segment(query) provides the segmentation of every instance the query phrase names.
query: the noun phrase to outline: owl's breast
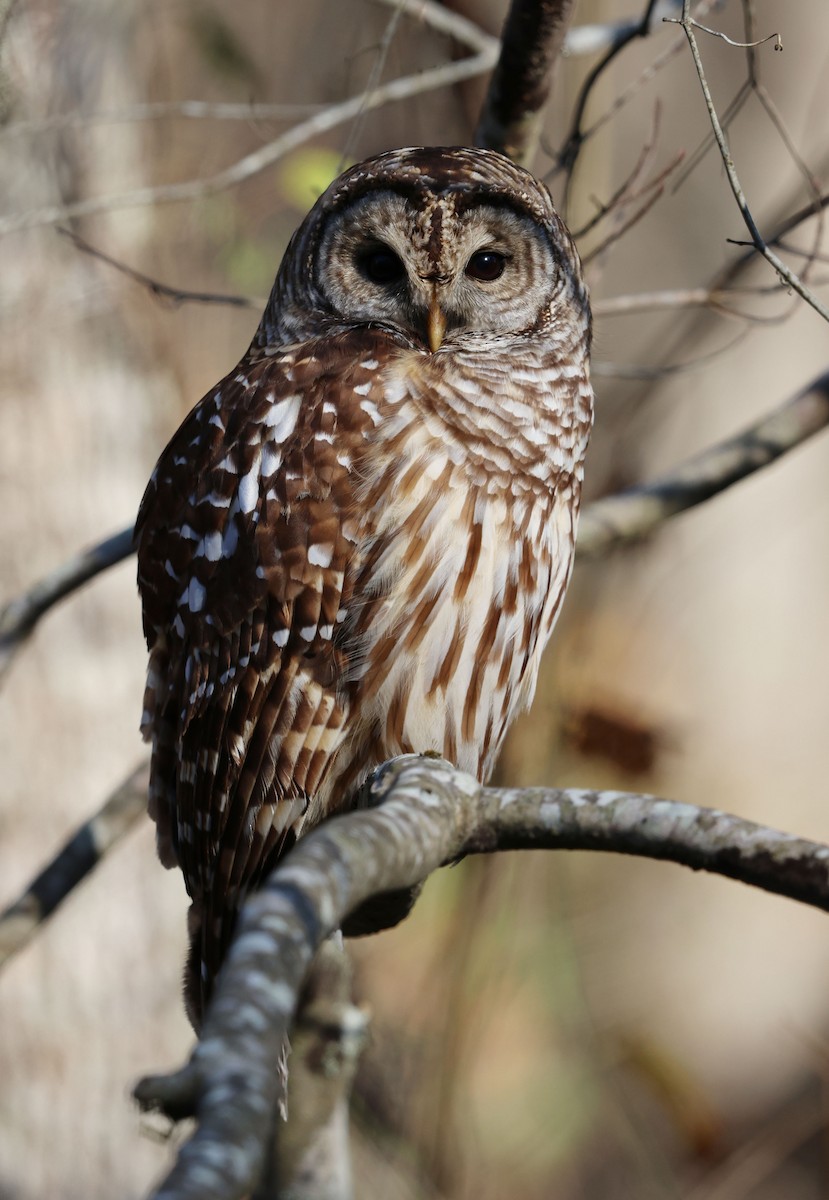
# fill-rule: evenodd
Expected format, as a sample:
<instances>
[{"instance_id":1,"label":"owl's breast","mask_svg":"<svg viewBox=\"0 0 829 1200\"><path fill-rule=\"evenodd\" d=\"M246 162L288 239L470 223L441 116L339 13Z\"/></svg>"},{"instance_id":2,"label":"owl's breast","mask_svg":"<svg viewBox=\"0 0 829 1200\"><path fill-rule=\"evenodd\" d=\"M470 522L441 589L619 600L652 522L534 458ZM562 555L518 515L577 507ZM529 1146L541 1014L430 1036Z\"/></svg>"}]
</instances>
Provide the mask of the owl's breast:
<instances>
[{"instance_id":1,"label":"owl's breast","mask_svg":"<svg viewBox=\"0 0 829 1200\"><path fill-rule=\"evenodd\" d=\"M405 453L422 446L442 459L448 458L462 471L465 483L483 487L490 495L543 496L571 477L580 485L583 460L592 421L592 394L584 363L573 367L532 346L524 351L500 354L450 352L433 354L415 350L401 350L384 368L378 402L378 422L383 424L383 438Z\"/></svg>"},{"instance_id":2,"label":"owl's breast","mask_svg":"<svg viewBox=\"0 0 829 1200\"><path fill-rule=\"evenodd\" d=\"M383 396L371 392L378 416L375 438L368 438L359 470L358 504L370 517L353 591L363 599L349 616L343 634L349 641L347 681L360 717L352 732L351 759L363 761L366 769L398 753L436 751L481 778L489 774L510 718L532 697L541 651L551 631L570 573L578 486L568 471L554 485L548 472L534 474L516 463L513 432L492 408L489 421L473 421L474 393L455 382L454 391L472 399L467 409L457 405L447 385L424 393L422 377L387 370Z\"/></svg>"}]
</instances>

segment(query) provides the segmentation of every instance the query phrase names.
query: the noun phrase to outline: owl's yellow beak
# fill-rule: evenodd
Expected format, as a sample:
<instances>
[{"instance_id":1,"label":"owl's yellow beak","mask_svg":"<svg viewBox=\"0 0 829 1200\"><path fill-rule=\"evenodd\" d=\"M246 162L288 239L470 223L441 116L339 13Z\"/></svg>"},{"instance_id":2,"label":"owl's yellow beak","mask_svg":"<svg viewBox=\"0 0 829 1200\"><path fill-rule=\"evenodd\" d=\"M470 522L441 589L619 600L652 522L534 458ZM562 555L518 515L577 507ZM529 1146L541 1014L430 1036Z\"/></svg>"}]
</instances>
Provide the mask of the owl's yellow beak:
<instances>
[{"instance_id":1,"label":"owl's yellow beak","mask_svg":"<svg viewBox=\"0 0 829 1200\"><path fill-rule=\"evenodd\" d=\"M432 291L432 297L428 311L427 324L428 341L431 352L435 353L441 346L446 332L446 317L440 305L437 287Z\"/></svg>"}]
</instances>

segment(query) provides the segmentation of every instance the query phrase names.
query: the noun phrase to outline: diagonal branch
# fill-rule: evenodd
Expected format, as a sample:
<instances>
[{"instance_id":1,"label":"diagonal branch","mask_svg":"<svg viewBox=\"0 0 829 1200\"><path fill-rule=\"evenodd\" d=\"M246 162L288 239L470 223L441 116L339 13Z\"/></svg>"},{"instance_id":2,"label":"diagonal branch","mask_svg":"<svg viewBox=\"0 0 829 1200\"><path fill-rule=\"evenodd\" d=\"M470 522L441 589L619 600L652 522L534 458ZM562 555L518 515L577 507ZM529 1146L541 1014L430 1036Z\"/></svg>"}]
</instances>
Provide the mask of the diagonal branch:
<instances>
[{"instance_id":1,"label":"diagonal branch","mask_svg":"<svg viewBox=\"0 0 829 1200\"><path fill-rule=\"evenodd\" d=\"M199 1042L187 1064L173 1075L145 1078L134 1091L143 1108L159 1108L175 1119L197 1112L198 1124L154 1200L234 1200L254 1188L263 1168L272 1117L283 1098L278 1062L289 1031L302 982L319 945L361 902L378 893L412 886L441 865L462 855L512 849L582 849L614 851L672 861L724 875L829 911L829 848L719 812L638 794L582 790L482 788L473 778L440 759L408 755L385 764L373 776L365 792L377 808L329 820L299 843L246 905Z\"/></svg>"},{"instance_id":2,"label":"diagonal branch","mask_svg":"<svg viewBox=\"0 0 829 1200\"><path fill-rule=\"evenodd\" d=\"M472 22L463 22L473 32L480 48L473 54L457 62L447 62L419 73L400 77L318 112L212 176L152 187L140 188L126 193L89 198L65 205L55 205L0 217L0 235L24 229L64 222L76 218L128 208L195 200L227 190L263 172L291 151L315 137L359 117L365 112L430 91L449 86L485 73L491 69L497 59L498 41L482 33Z\"/></svg>"}]
</instances>

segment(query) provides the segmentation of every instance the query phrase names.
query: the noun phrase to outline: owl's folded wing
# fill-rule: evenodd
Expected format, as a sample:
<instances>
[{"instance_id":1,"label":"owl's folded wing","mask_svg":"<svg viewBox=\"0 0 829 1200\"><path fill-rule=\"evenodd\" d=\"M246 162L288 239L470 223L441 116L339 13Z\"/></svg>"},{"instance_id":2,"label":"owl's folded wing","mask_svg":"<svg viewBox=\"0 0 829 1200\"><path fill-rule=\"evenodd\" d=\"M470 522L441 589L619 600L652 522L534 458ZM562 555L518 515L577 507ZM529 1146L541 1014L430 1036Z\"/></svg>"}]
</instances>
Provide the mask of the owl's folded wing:
<instances>
[{"instance_id":1,"label":"owl's folded wing","mask_svg":"<svg viewBox=\"0 0 829 1200\"><path fill-rule=\"evenodd\" d=\"M309 800L323 780L342 737L349 701L336 682L346 675L348 650L337 636L348 608L360 545L369 532L357 511L353 465L368 419L358 404L343 403L343 381L360 388L363 372L344 340L326 343L324 365L310 346L242 364L197 405L161 456L142 503L135 532L145 631L151 654L142 728L153 744L150 810L156 820L161 860L181 865L194 905L193 947L208 985L220 964L239 902L273 859L299 833Z\"/></svg>"}]
</instances>

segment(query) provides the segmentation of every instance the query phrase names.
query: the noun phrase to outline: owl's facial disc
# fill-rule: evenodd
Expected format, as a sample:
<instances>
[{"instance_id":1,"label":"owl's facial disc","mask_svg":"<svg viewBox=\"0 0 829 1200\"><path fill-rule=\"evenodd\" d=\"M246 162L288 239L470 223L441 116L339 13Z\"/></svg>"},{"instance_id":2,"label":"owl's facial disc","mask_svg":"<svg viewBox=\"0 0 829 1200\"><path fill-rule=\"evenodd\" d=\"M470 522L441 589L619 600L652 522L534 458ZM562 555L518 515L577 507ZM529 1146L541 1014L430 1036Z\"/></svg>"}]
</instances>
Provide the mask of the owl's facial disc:
<instances>
[{"instance_id":1,"label":"owl's facial disc","mask_svg":"<svg viewBox=\"0 0 829 1200\"><path fill-rule=\"evenodd\" d=\"M458 204L455 193L438 193L415 199L384 189L366 194L329 217L322 238L317 284L338 317L350 323L389 326L436 353L438 349L473 345L527 333L548 317L557 282L557 270L548 232L525 213L501 203Z\"/></svg>"}]
</instances>

